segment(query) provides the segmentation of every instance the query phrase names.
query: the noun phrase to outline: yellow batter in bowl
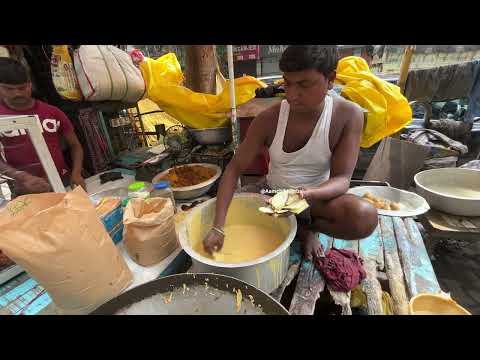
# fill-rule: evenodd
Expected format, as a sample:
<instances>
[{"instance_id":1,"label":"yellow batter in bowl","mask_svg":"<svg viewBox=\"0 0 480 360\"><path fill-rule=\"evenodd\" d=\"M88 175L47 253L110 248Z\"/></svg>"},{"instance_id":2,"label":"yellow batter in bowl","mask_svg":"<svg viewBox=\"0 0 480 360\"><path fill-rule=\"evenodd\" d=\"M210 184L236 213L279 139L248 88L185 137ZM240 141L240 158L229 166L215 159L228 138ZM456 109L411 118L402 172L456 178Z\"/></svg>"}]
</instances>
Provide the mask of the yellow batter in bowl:
<instances>
[{"instance_id":1,"label":"yellow batter in bowl","mask_svg":"<svg viewBox=\"0 0 480 360\"><path fill-rule=\"evenodd\" d=\"M234 198L231 204L228 212L224 229L225 233L224 245L221 250L213 255L213 257L205 252L203 246L203 240L210 230L213 224L214 212L214 206L205 208L203 211L194 212L187 226L187 232L190 245L194 251L202 256L221 263L239 263L251 261L267 255L279 247L287 238L290 230L288 220L283 218L276 218L259 212L258 208L263 202L258 199L238 198Z\"/></svg>"},{"instance_id":2,"label":"yellow batter in bowl","mask_svg":"<svg viewBox=\"0 0 480 360\"><path fill-rule=\"evenodd\" d=\"M264 256L275 250L284 240L278 232L266 227L258 225L240 224L230 224L225 227L225 236L224 245L220 251L213 254L213 258L217 261L227 263L236 263L253 260ZM198 242L192 249L205 257L211 257L203 248L203 242Z\"/></svg>"}]
</instances>

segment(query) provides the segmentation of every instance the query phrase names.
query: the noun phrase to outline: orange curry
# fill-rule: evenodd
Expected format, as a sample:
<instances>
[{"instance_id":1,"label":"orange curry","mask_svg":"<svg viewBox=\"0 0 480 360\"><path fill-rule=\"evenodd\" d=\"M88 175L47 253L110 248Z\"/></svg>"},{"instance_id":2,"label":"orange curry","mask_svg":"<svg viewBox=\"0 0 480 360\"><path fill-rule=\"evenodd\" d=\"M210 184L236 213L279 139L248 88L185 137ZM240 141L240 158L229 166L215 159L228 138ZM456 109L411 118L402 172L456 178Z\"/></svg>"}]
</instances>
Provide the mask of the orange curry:
<instances>
[{"instance_id":1,"label":"orange curry","mask_svg":"<svg viewBox=\"0 0 480 360\"><path fill-rule=\"evenodd\" d=\"M216 171L213 169L198 165L193 165L189 166L181 166L175 167L169 170L168 174L161 178L164 180L168 180L173 188L183 187L196 185L202 182L206 181L211 178L216 174Z\"/></svg>"}]
</instances>

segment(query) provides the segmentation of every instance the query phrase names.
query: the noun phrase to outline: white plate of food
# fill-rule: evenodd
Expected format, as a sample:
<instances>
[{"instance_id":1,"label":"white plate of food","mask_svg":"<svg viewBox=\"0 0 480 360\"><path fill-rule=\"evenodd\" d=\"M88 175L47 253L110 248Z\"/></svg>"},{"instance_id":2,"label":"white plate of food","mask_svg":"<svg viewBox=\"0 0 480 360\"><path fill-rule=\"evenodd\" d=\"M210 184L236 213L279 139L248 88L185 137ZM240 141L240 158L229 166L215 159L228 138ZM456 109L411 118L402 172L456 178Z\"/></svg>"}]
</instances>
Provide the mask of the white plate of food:
<instances>
[{"instance_id":1,"label":"white plate of food","mask_svg":"<svg viewBox=\"0 0 480 360\"><path fill-rule=\"evenodd\" d=\"M360 186L349 189L348 193L356 195L363 198L374 205L377 209L379 215L403 217L411 217L420 215L427 212L430 208L426 200L418 194L411 192L391 187L383 186Z\"/></svg>"}]
</instances>

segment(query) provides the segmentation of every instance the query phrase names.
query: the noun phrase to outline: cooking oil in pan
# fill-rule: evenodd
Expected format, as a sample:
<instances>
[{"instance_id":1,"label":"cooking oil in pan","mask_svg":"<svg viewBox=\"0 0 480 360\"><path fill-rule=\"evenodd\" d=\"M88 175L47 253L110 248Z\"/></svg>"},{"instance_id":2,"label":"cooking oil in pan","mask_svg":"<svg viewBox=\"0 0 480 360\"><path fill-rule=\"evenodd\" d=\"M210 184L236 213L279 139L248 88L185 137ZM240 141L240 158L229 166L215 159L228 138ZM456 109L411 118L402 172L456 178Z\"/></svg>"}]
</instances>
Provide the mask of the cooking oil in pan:
<instances>
[{"instance_id":1,"label":"cooking oil in pan","mask_svg":"<svg viewBox=\"0 0 480 360\"><path fill-rule=\"evenodd\" d=\"M239 296L239 292L231 292L220 290L202 285L197 285L190 287L182 287L169 292L158 294L140 301L132 305L119 310L115 315L265 315L261 307L256 306L252 296ZM238 302L239 298L242 301Z\"/></svg>"}]
</instances>

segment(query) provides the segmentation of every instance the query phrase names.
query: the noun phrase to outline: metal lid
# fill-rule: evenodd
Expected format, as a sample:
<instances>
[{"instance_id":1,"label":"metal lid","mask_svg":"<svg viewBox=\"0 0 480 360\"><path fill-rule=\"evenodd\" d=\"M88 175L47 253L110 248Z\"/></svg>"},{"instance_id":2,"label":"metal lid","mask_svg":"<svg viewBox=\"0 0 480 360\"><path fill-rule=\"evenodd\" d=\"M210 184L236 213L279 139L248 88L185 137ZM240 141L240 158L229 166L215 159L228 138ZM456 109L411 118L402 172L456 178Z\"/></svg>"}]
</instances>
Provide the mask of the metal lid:
<instances>
[{"instance_id":1,"label":"metal lid","mask_svg":"<svg viewBox=\"0 0 480 360\"><path fill-rule=\"evenodd\" d=\"M155 190L160 190L168 188L170 186L170 182L168 181L158 181L160 182L156 183L153 185Z\"/></svg>"}]
</instances>

